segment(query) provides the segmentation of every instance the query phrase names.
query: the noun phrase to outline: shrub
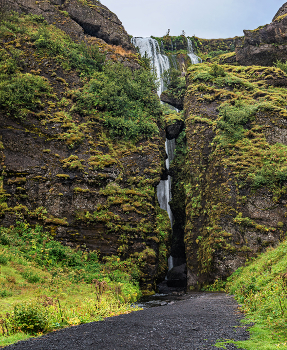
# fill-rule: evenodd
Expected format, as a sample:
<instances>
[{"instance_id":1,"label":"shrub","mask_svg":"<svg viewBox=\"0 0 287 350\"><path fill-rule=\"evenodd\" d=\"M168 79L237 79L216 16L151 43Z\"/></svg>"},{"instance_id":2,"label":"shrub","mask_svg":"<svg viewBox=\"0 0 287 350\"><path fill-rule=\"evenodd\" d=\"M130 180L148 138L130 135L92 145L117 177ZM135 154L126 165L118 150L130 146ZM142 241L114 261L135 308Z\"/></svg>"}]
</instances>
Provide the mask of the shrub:
<instances>
[{"instance_id":1,"label":"shrub","mask_svg":"<svg viewBox=\"0 0 287 350\"><path fill-rule=\"evenodd\" d=\"M16 76L12 77L8 77L0 82L0 106L6 110L8 115L12 114L19 118L25 117L30 110L34 111L41 107L42 103L40 98L45 96L52 90L47 80L43 77L33 75L29 73L24 74L20 74Z\"/></svg>"},{"instance_id":2,"label":"shrub","mask_svg":"<svg viewBox=\"0 0 287 350\"><path fill-rule=\"evenodd\" d=\"M8 290L1 290L0 293L0 297L3 298L10 297L14 294L10 291Z\"/></svg>"},{"instance_id":3,"label":"shrub","mask_svg":"<svg viewBox=\"0 0 287 350\"><path fill-rule=\"evenodd\" d=\"M252 118L258 110L258 105L249 105L239 102L234 106L230 105L226 105L220 108L220 113L221 119L217 123L217 125L221 131L221 135L224 137L220 139L220 143L231 142L235 142L239 140L243 137L245 130L246 125Z\"/></svg>"},{"instance_id":4,"label":"shrub","mask_svg":"<svg viewBox=\"0 0 287 350\"><path fill-rule=\"evenodd\" d=\"M224 71L223 67L220 66L216 64L213 64L210 70L210 74L215 77L221 77L219 76L223 77L226 76L226 72Z\"/></svg>"},{"instance_id":5,"label":"shrub","mask_svg":"<svg viewBox=\"0 0 287 350\"><path fill-rule=\"evenodd\" d=\"M7 265L8 261L9 261L7 256L3 255L5 254L0 254L0 265Z\"/></svg>"},{"instance_id":6,"label":"shrub","mask_svg":"<svg viewBox=\"0 0 287 350\"><path fill-rule=\"evenodd\" d=\"M74 91L74 99L76 104L73 110L79 113L84 114L92 113L97 110L104 112L103 117L105 126L110 129L112 135L121 137L134 139L138 137L154 135L158 133L158 128L156 122L161 114L161 108L159 100L155 93L156 87L154 76L149 72L142 68L133 72L133 71L119 63L113 64L107 63L103 68L103 72L95 72L92 79L86 84L82 90Z\"/></svg>"},{"instance_id":7,"label":"shrub","mask_svg":"<svg viewBox=\"0 0 287 350\"><path fill-rule=\"evenodd\" d=\"M287 74L287 60L285 63L279 60L277 60L277 62L275 64L276 67L281 69L281 70Z\"/></svg>"},{"instance_id":8,"label":"shrub","mask_svg":"<svg viewBox=\"0 0 287 350\"><path fill-rule=\"evenodd\" d=\"M38 276L33 274L34 273L29 272L26 272L22 273L22 276L30 283L37 283L42 279Z\"/></svg>"},{"instance_id":9,"label":"shrub","mask_svg":"<svg viewBox=\"0 0 287 350\"><path fill-rule=\"evenodd\" d=\"M43 306L38 303L34 302L28 302L24 303L17 304L14 308L13 317L12 321L14 328L19 329L24 332L31 334L36 334L40 332L44 332L48 330L48 314L47 310Z\"/></svg>"}]
</instances>

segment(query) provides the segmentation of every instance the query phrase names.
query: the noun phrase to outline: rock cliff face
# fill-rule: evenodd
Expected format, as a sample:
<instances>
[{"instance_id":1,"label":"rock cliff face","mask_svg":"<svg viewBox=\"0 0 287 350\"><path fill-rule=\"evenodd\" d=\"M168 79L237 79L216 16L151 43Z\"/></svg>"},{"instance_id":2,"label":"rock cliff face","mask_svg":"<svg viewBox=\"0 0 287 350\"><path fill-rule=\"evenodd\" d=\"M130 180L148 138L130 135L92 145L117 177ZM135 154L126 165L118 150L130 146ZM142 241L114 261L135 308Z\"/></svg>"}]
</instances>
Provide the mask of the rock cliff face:
<instances>
[{"instance_id":1,"label":"rock cliff face","mask_svg":"<svg viewBox=\"0 0 287 350\"><path fill-rule=\"evenodd\" d=\"M287 7L286 2L279 10L273 19L272 23L258 28L254 30L244 30L244 42L237 42L236 55L236 59L239 65L254 65L271 66L278 60L287 61L287 48L286 50L287 36L286 34L287 30Z\"/></svg>"},{"instance_id":2,"label":"rock cliff face","mask_svg":"<svg viewBox=\"0 0 287 350\"><path fill-rule=\"evenodd\" d=\"M6 0L6 5L7 9L11 9L28 14L42 15L49 23L56 26L68 34L73 38L77 40L84 40L84 34L99 38L112 45L121 45L124 49L131 50L135 48L131 45L129 36L125 30L117 16L106 7L98 1L94 0L85 1L71 0L54 0L50 1L46 0L42 1L28 0Z\"/></svg>"},{"instance_id":3,"label":"rock cliff face","mask_svg":"<svg viewBox=\"0 0 287 350\"><path fill-rule=\"evenodd\" d=\"M156 196L156 186L160 181L165 155L164 144L165 136L161 124L161 108L148 70L141 68L138 56L119 47L99 42L103 56L94 44L94 39L86 37L86 44L73 42L65 33L72 29L77 39L81 39L85 32L68 15L64 15L67 26L48 24L55 21L54 15L65 11L73 13L73 18L84 14L87 21L89 11L95 11L95 18L110 16L109 31L102 26L96 34L113 43L114 28L121 28L120 23L113 14L96 2L91 10L72 6L72 2L61 4L61 8L46 2L19 2L19 11L29 12L29 15L7 15L2 21L0 33L0 73L3 80L0 84L0 213L1 225L8 226L19 220L26 220L33 224L41 224L57 239L67 245L97 251L101 256L113 254L125 259L130 259L141 267L142 274L140 278L143 289L152 290L158 277L163 277L166 270L170 225L167 213L159 208ZM125 47L126 35L122 27L118 43Z\"/></svg>"},{"instance_id":4,"label":"rock cliff face","mask_svg":"<svg viewBox=\"0 0 287 350\"><path fill-rule=\"evenodd\" d=\"M227 277L247 260L255 256L268 247L276 245L285 235L287 226L286 217L286 207L287 171L286 164L287 146L286 131L287 125L286 98L287 94L285 89L275 88L280 80L286 87L286 75L280 70L275 68L218 66L204 64L189 67L188 72L188 86L184 104L185 112L185 129L177 140L176 157L172 165L173 177L173 198L171 208L182 215L176 215L174 226L179 229L178 238L183 230L188 271L188 288L194 289Z\"/></svg>"}]
</instances>

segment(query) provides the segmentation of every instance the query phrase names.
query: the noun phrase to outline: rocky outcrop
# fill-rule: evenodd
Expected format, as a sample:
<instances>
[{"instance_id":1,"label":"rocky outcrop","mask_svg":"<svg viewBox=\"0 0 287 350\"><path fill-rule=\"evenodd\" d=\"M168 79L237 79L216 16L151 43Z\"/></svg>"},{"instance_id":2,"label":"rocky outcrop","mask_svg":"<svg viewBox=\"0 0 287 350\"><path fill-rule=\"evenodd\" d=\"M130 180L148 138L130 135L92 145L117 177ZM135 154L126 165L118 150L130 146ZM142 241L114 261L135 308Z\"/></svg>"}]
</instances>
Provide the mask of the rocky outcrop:
<instances>
[{"instance_id":1,"label":"rocky outcrop","mask_svg":"<svg viewBox=\"0 0 287 350\"><path fill-rule=\"evenodd\" d=\"M187 283L189 289L196 289L206 284L226 278L246 261L283 239L287 228L286 213L286 193L287 183L286 160L286 131L287 127L286 94L285 90L274 87L280 80L286 84L286 75L280 70L275 68L218 66L204 64L191 66L188 70L188 84L184 107L185 113L185 133L177 139L176 157L172 164L173 180L173 199L171 205L172 209L179 212L185 210L181 226L184 231L185 252L187 261Z\"/></svg>"},{"instance_id":2,"label":"rocky outcrop","mask_svg":"<svg viewBox=\"0 0 287 350\"><path fill-rule=\"evenodd\" d=\"M161 101L170 105L180 110L184 109L183 108L184 95L178 97L173 93L168 92L170 91L164 91L161 95L160 97Z\"/></svg>"},{"instance_id":3,"label":"rocky outcrop","mask_svg":"<svg viewBox=\"0 0 287 350\"><path fill-rule=\"evenodd\" d=\"M244 38L243 37L239 37L223 39L204 39L194 36L190 38L193 44L193 48L196 52L199 51L203 53L207 53L213 51L229 51L234 52L236 41L237 43ZM187 37L184 35L177 36L164 35L166 36L156 38L164 51L170 52L174 52L182 50L187 50L188 46Z\"/></svg>"},{"instance_id":4,"label":"rocky outcrop","mask_svg":"<svg viewBox=\"0 0 287 350\"><path fill-rule=\"evenodd\" d=\"M166 127L166 137L169 141L170 140L177 138L184 128L184 122L181 120L177 120L175 123Z\"/></svg>"},{"instance_id":5,"label":"rocky outcrop","mask_svg":"<svg viewBox=\"0 0 287 350\"><path fill-rule=\"evenodd\" d=\"M280 17L287 14L287 3L283 4L274 17L272 21L273 22Z\"/></svg>"},{"instance_id":6,"label":"rocky outcrop","mask_svg":"<svg viewBox=\"0 0 287 350\"><path fill-rule=\"evenodd\" d=\"M277 13L272 23L258 28L254 30L244 30L244 40L242 45L238 42L236 50L236 59L239 65L253 65L272 66L278 60L287 61L287 51L286 47L287 39L287 6L285 3Z\"/></svg>"},{"instance_id":7,"label":"rocky outcrop","mask_svg":"<svg viewBox=\"0 0 287 350\"><path fill-rule=\"evenodd\" d=\"M196 49L203 53L207 53L215 51L227 51L234 52L236 44L236 43L240 42L243 38L244 37L238 37L222 39L204 39L196 37L193 37L193 42Z\"/></svg>"},{"instance_id":8,"label":"rocky outcrop","mask_svg":"<svg viewBox=\"0 0 287 350\"><path fill-rule=\"evenodd\" d=\"M134 48L130 41L129 35L128 35L117 16L97 0L90 0L86 2L75 0L54 0L50 1L46 0L42 1L30 0L6 0L7 4L7 9L11 9L28 14L42 15L50 24L53 24L68 34L75 40L84 40L86 35L102 39L107 43L113 45L121 45L124 49L134 51Z\"/></svg>"}]
</instances>

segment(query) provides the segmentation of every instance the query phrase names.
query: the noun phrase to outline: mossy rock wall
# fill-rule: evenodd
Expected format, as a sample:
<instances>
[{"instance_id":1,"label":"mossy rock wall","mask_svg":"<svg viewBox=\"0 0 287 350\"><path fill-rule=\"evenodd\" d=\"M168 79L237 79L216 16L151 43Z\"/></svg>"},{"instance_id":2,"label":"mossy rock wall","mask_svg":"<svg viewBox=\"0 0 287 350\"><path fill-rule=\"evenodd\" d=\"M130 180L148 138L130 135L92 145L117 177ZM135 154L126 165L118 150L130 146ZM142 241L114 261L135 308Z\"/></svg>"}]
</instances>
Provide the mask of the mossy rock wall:
<instances>
[{"instance_id":1,"label":"mossy rock wall","mask_svg":"<svg viewBox=\"0 0 287 350\"><path fill-rule=\"evenodd\" d=\"M207 53L214 51L228 51L233 52L238 44L243 38L244 37L238 37L223 39L204 39L196 37L192 37L196 49L200 51L200 52Z\"/></svg>"},{"instance_id":2,"label":"mossy rock wall","mask_svg":"<svg viewBox=\"0 0 287 350\"><path fill-rule=\"evenodd\" d=\"M120 48L102 43L100 50L107 55L103 58L93 40L88 44L74 44L64 32L49 24L40 16L25 16L13 15L5 20L0 33L1 48L0 53L0 69L5 85L0 85L0 172L0 225L5 226L13 225L17 220L26 220L32 224L40 223L64 244L79 248L97 251L100 256L117 255L122 259L131 258L141 269L142 273L140 281L143 289L152 290L158 278L163 278L166 271L169 245L170 223L167 213L159 208L155 190L164 168L165 150L165 134L161 117L160 103L149 75L150 71L141 68L138 56ZM115 116L118 110L103 102L103 92L97 100L96 84L106 78L104 88L111 83L107 71L111 74L120 74L127 79L126 85L135 84L135 79L145 79L145 92L134 101L126 99L124 104L133 103L134 109L125 119ZM74 52L78 61L69 56ZM137 104L143 98L141 106ZM104 67L108 67L105 74Z\"/></svg>"},{"instance_id":3,"label":"mossy rock wall","mask_svg":"<svg viewBox=\"0 0 287 350\"><path fill-rule=\"evenodd\" d=\"M219 66L208 64L191 66L188 70L188 87L185 100L186 145L178 145L175 162L183 166L173 168L176 173L175 179L180 179L173 184L175 191L184 191L185 201L185 247L188 269L188 288L193 289L199 288L218 279L225 279L248 259L255 257L268 247L276 245L286 237L287 169L286 157L287 145L286 133L287 125L286 99L287 93L286 88L277 88L276 85L286 86L286 75L277 68Z\"/></svg>"}]
</instances>

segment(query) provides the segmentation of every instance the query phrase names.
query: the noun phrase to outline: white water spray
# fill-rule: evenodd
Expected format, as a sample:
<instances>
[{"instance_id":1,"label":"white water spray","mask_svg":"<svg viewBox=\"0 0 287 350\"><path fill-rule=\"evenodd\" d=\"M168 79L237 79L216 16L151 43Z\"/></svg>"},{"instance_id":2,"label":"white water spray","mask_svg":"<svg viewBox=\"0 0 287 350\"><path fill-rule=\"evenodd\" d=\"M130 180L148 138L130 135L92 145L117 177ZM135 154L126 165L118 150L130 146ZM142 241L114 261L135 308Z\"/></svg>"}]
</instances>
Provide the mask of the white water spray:
<instances>
[{"instance_id":1,"label":"white water spray","mask_svg":"<svg viewBox=\"0 0 287 350\"><path fill-rule=\"evenodd\" d=\"M163 81L162 77L163 73L169 69L170 65L168 57L165 55L161 54L160 48L158 43L155 39L147 38L136 37L132 39L133 45L139 48L139 51L142 57L146 54L151 60L152 65L157 75L160 85L157 92L159 96L166 88Z\"/></svg>"},{"instance_id":2,"label":"white water spray","mask_svg":"<svg viewBox=\"0 0 287 350\"><path fill-rule=\"evenodd\" d=\"M187 48L188 50L188 54L186 54L190 57L192 65L193 64L197 64L202 62L201 58L196 55L195 54L193 49L192 42L189 38L187 38L187 42L188 46Z\"/></svg>"}]
</instances>

